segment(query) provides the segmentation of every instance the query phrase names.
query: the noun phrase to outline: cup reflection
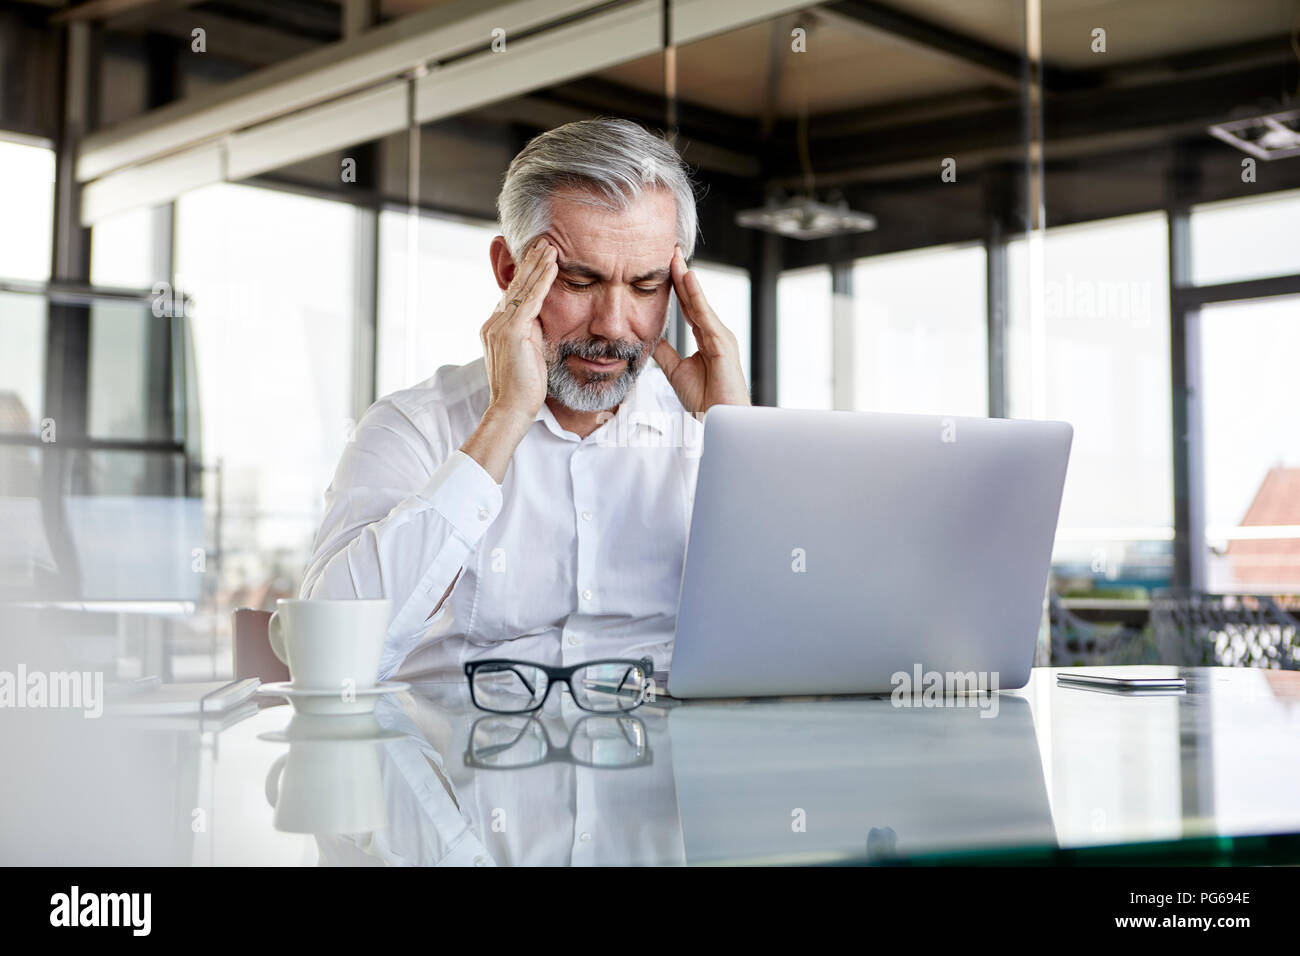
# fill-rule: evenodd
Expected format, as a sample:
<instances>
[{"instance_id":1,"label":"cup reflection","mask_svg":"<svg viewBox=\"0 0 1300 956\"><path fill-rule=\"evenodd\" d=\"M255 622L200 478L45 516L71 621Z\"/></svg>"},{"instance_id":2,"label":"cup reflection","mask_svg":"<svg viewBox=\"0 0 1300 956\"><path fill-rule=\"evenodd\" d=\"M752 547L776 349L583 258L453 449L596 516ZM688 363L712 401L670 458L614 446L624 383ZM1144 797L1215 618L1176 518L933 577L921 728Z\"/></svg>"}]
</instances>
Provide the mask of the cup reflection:
<instances>
[{"instance_id":1,"label":"cup reflection","mask_svg":"<svg viewBox=\"0 0 1300 956\"><path fill-rule=\"evenodd\" d=\"M265 783L266 799L274 810L273 825L279 831L314 834L354 834L375 831L387 825L378 742L388 736L372 715L322 717L299 714L294 716L286 730L271 739L288 741L290 750L273 761Z\"/></svg>"}]
</instances>

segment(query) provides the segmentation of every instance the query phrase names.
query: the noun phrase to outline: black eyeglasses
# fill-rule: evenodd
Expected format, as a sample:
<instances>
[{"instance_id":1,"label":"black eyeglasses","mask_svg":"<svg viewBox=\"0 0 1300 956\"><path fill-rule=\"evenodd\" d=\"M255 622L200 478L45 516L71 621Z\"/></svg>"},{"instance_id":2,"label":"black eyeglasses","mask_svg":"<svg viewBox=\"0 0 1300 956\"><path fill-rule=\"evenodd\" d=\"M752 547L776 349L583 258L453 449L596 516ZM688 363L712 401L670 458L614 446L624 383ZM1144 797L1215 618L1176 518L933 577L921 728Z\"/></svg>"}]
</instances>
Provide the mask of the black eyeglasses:
<instances>
[{"instance_id":1,"label":"black eyeglasses","mask_svg":"<svg viewBox=\"0 0 1300 956\"><path fill-rule=\"evenodd\" d=\"M553 667L519 660L493 659L469 662L465 666L473 703L482 710L500 714L518 714L535 712L541 708L554 685L565 684L576 705L584 710L600 713L629 711L641 706L650 691L653 669L653 658L645 657L639 660L609 659L592 661L569 667Z\"/></svg>"},{"instance_id":2,"label":"black eyeglasses","mask_svg":"<svg viewBox=\"0 0 1300 956\"><path fill-rule=\"evenodd\" d=\"M571 730L563 746L556 746L542 722L530 715L489 715L478 718L471 729L464 759L467 766L489 770L515 770L557 762L566 762L595 769L621 769L651 764L653 759L645 726L636 716L608 714L584 716Z\"/></svg>"}]
</instances>

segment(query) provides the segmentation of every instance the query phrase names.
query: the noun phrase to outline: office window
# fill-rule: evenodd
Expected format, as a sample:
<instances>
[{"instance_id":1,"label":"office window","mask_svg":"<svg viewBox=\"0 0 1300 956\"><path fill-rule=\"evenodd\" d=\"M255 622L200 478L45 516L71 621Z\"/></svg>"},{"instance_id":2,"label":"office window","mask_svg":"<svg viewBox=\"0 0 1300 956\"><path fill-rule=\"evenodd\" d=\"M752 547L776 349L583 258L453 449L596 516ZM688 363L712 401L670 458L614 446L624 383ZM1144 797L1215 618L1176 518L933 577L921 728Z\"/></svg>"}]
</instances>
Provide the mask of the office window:
<instances>
[{"instance_id":1,"label":"office window","mask_svg":"<svg viewBox=\"0 0 1300 956\"><path fill-rule=\"evenodd\" d=\"M355 211L350 205L239 185L219 184L188 193L178 201L176 236L177 285L194 299L192 320L204 458L221 469L223 569L223 601L265 606L275 597L295 594L322 511L323 496L351 427Z\"/></svg>"},{"instance_id":2,"label":"office window","mask_svg":"<svg viewBox=\"0 0 1300 956\"><path fill-rule=\"evenodd\" d=\"M1256 197L1204 204L1193 207L1190 218L1193 283L1201 285L1300 273L1300 244L1296 237L1296 225L1300 218L1300 189Z\"/></svg>"},{"instance_id":3,"label":"office window","mask_svg":"<svg viewBox=\"0 0 1300 956\"><path fill-rule=\"evenodd\" d=\"M88 430L91 437L109 439L170 439L172 435L161 417L169 406L168 369L173 357L167 351L166 319L156 318L146 303L95 302L90 309Z\"/></svg>"},{"instance_id":4,"label":"office window","mask_svg":"<svg viewBox=\"0 0 1300 956\"><path fill-rule=\"evenodd\" d=\"M1300 353L1300 295L1206 305L1200 314L1207 542L1207 584L1210 590L1267 593L1300 593L1300 493L1300 401L1297 397L1295 359Z\"/></svg>"},{"instance_id":5,"label":"office window","mask_svg":"<svg viewBox=\"0 0 1300 956\"><path fill-rule=\"evenodd\" d=\"M502 297L492 273L488 246L499 231L494 223L466 223L422 214L414 218L402 211L384 211L380 217L380 253L377 364L377 394L382 395L427 379L441 366L467 364L483 356L479 331Z\"/></svg>"},{"instance_id":6,"label":"office window","mask_svg":"<svg viewBox=\"0 0 1300 956\"><path fill-rule=\"evenodd\" d=\"M0 278L36 281L49 280L52 252L55 164L53 151L47 148L0 140L0 274Z\"/></svg>"},{"instance_id":7,"label":"office window","mask_svg":"<svg viewBox=\"0 0 1300 956\"><path fill-rule=\"evenodd\" d=\"M709 304L720 319L736 336L740 352L741 364L746 383L750 385L751 345L750 281L748 271L728 266L696 261L691 264L691 270L696 273ZM688 325L686 331L688 356L698 350L695 339Z\"/></svg>"},{"instance_id":8,"label":"office window","mask_svg":"<svg viewBox=\"0 0 1300 956\"><path fill-rule=\"evenodd\" d=\"M34 434L38 432L44 406L47 303L41 296L0 292L0 388L0 433Z\"/></svg>"},{"instance_id":9,"label":"office window","mask_svg":"<svg viewBox=\"0 0 1300 956\"><path fill-rule=\"evenodd\" d=\"M1010 310L1007 350L1011 415L1066 420L1075 430L1056 542L1055 566L1067 589L1146 587L1167 584L1172 565L1172 468L1167 279L1167 230L1165 216L1157 213L1048 229L1043 249L1042 297L1044 341L1036 359L1031 349L1028 310L1029 268L1027 239L1015 240L1009 247ZM1046 404L1036 408L1035 388Z\"/></svg>"},{"instance_id":10,"label":"office window","mask_svg":"<svg viewBox=\"0 0 1300 956\"><path fill-rule=\"evenodd\" d=\"M982 416L987 413L986 253L982 245L925 249L858 260L853 267L853 406L856 410Z\"/></svg>"},{"instance_id":11,"label":"office window","mask_svg":"<svg viewBox=\"0 0 1300 956\"><path fill-rule=\"evenodd\" d=\"M164 280L169 277L153 275L152 259L154 247L154 218L156 214L154 208L138 208L100 220L91 229L91 282L98 286L139 289L151 289L155 281Z\"/></svg>"},{"instance_id":12,"label":"office window","mask_svg":"<svg viewBox=\"0 0 1300 956\"><path fill-rule=\"evenodd\" d=\"M833 353L832 280L829 266L783 272L777 282L778 384L778 404L783 407L830 409L834 406Z\"/></svg>"}]
</instances>

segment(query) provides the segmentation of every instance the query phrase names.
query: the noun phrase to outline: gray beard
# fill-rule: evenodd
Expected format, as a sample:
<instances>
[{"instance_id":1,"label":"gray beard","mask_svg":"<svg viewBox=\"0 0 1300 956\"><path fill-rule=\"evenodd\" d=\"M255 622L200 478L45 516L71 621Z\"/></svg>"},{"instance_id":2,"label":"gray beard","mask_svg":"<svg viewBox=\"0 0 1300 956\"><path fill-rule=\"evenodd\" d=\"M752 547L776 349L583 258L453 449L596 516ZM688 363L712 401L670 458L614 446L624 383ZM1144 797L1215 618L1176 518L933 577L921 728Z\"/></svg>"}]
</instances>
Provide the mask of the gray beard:
<instances>
[{"instance_id":1,"label":"gray beard","mask_svg":"<svg viewBox=\"0 0 1300 956\"><path fill-rule=\"evenodd\" d=\"M567 408L579 412L600 412L614 408L623 402L634 383L653 345L644 342L634 346L624 343L570 342L560 342L547 360L548 395ZM579 382L568 368L565 359L572 355L593 360L615 358L626 361L625 368L617 374L593 374L586 383Z\"/></svg>"}]
</instances>

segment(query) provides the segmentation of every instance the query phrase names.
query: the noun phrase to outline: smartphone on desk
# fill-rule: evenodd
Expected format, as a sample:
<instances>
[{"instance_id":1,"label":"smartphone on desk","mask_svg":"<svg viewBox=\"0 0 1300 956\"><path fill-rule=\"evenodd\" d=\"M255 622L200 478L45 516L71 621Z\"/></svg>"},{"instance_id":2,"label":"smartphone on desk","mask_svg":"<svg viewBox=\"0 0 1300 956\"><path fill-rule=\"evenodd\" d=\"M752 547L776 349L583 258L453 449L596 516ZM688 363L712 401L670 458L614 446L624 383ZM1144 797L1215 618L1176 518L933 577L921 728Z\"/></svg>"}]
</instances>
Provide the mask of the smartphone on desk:
<instances>
[{"instance_id":1,"label":"smartphone on desk","mask_svg":"<svg viewBox=\"0 0 1300 956\"><path fill-rule=\"evenodd\" d=\"M1120 675L1083 671L1078 672L1064 671L1057 674L1058 684L1080 689L1096 690L1102 692L1128 694L1177 694L1186 692L1186 679L1176 674L1162 675Z\"/></svg>"}]
</instances>

